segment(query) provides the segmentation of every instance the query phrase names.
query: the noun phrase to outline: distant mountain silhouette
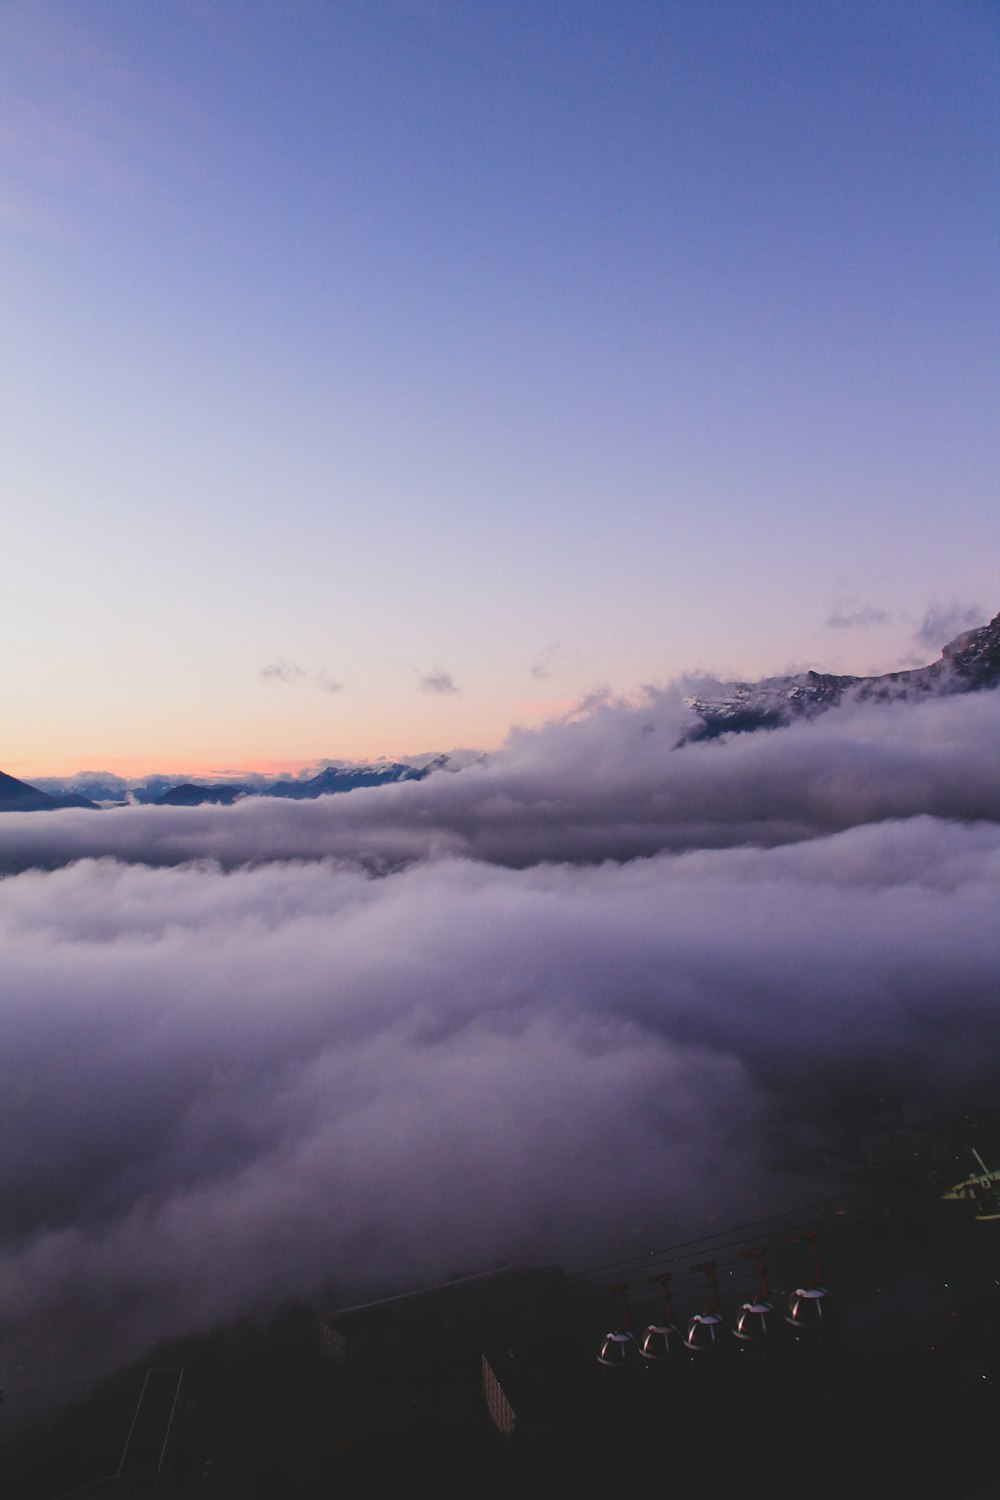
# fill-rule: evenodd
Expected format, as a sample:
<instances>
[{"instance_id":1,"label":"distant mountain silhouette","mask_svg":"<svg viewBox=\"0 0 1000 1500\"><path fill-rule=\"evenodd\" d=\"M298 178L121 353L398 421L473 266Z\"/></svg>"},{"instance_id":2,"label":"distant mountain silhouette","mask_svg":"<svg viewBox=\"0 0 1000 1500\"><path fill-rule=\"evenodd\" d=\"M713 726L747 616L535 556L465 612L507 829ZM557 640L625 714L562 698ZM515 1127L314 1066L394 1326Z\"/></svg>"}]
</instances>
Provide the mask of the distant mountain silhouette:
<instances>
[{"instance_id":1,"label":"distant mountain silhouette","mask_svg":"<svg viewBox=\"0 0 1000 1500\"><path fill-rule=\"evenodd\" d=\"M378 786L401 781L423 779L427 772L401 763L357 766L347 768L327 767L316 776L306 781L285 780L276 782L266 789L263 795L307 799L357 788Z\"/></svg>"},{"instance_id":2,"label":"distant mountain silhouette","mask_svg":"<svg viewBox=\"0 0 1000 1500\"><path fill-rule=\"evenodd\" d=\"M380 764L326 768L315 776L306 780L282 779L269 784L255 785L240 783L185 783L171 788L156 797L141 799L158 805L179 806L194 806L206 803L231 804L246 797L271 797L299 800L306 800L363 787L373 787L402 781L424 779L430 768L418 768L401 763Z\"/></svg>"},{"instance_id":3,"label":"distant mountain silhouette","mask_svg":"<svg viewBox=\"0 0 1000 1500\"><path fill-rule=\"evenodd\" d=\"M97 805L86 798L74 794L60 795L51 795L0 771L0 811L22 811L55 810L62 808L85 808L97 810Z\"/></svg>"},{"instance_id":4,"label":"distant mountain silhouette","mask_svg":"<svg viewBox=\"0 0 1000 1500\"><path fill-rule=\"evenodd\" d=\"M170 788L160 796L150 800L157 805L189 807L209 803L229 806L245 796L253 794L249 788L238 784L208 784L184 783Z\"/></svg>"},{"instance_id":5,"label":"distant mountain silhouette","mask_svg":"<svg viewBox=\"0 0 1000 1500\"><path fill-rule=\"evenodd\" d=\"M399 763L346 767L329 767L308 780L286 779L263 785L236 783L181 783L153 793L141 789L134 800L149 805L192 807L204 804L230 805L247 797L271 797L306 800L363 787L372 787L409 780L419 780L446 763L447 757L443 756L429 766L421 768ZM98 804L81 795L48 793L0 772L0 811L31 811L73 807L99 810Z\"/></svg>"}]
</instances>

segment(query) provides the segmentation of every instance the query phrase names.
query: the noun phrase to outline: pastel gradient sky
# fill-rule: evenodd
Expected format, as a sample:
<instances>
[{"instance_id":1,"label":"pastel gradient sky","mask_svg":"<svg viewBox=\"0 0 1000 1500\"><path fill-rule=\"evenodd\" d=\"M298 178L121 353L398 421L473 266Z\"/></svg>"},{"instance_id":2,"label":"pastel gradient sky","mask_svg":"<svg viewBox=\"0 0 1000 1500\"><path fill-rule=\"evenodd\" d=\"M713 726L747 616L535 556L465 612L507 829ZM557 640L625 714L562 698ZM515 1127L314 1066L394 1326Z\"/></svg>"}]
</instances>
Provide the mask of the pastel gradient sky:
<instances>
[{"instance_id":1,"label":"pastel gradient sky","mask_svg":"<svg viewBox=\"0 0 1000 1500\"><path fill-rule=\"evenodd\" d=\"M86 0L6 0L0 13L3 248L1 768L13 775L294 768L324 757L355 759L499 744L510 725L541 722L602 687L626 696L690 670L753 678L802 666L867 673L935 657L942 642L1000 608L999 11L984 0L741 0L480 0Z\"/></svg>"}]
</instances>

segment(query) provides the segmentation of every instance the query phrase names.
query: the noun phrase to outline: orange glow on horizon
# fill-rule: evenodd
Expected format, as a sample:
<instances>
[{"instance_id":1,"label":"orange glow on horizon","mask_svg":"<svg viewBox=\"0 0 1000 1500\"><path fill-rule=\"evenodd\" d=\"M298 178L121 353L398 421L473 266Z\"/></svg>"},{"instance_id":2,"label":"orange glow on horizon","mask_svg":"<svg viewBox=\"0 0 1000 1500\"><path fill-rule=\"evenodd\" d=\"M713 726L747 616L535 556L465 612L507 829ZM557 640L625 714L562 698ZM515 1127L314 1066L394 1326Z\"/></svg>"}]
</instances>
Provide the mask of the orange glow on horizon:
<instances>
[{"instance_id":1,"label":"orange glow on horizon","mask_svg":"<svg viewBox=\"0 0 1000 1500\"><path fill-rule=\"evenodd\" d=\"M254 774L273 776L284 774L295 775L337 761L353 764L405 761L418 755L447 753L440 747L431 747L423 751L410 750L387 754L293 755L282 757L265 756L225 761L221 758L213 760L168 756L81 756L73 759L35 758L31 760L6 760L0 770L29 784L42 778L70 779L80 775L97 775L105 773L128 780L140 780L161 775L182 780L236 780L243 776ZM479 747L486 751L495 750L499 745L488 746Z\"/></svg>"},{"instance_id":2,"label":"orange glow on horizon","mask_svg":"<svg viewBox=\"0 0 1000 1500\"><path fill-rule=\"evenodd\" d=\"M68 779L81 774L92 775L105 772L128 780L139 780L157 775L200 780L227 780L250 774L278 775L286 772L293 775L335 760L357 762L402 759L394 756L351 756L346 754L338 757L326 755L248 758L238 765L168 756L101 757L81 757L70 763L64 758L57 760L8 761L0 768L10 775L29 783L34 779L54 777Z\"/></svg>"},{"instance_id":3,"label":"orange glow on horizon","mask_svg":"<svg viewBox=\"0 0 1000 1500\"><path fill-rule=\"evenodd\" d=\"M260 734L262 753L257 755L225 745L221 735L193 733L192 739L202 741L173 753L167 748L158 750L140 746L125 753L76 748L60 754L44 753L28 757L21 745L19 754L0 761L0 770L29 783L40 778L68 779L103 772L132 781L160 775L179 780L235 780L247 775L295 775L333 761L348 763L396 762L468 748L490 754L503 746L513 728L535 728L549 720L558 720L580 705L580 698L537 697L490 704L485 712L466 714L464 726L455 721L397 724L387 732L374 722L359 728L342 724L322 748L275 753L277 735Z\"/></svg>"}]
</instances>

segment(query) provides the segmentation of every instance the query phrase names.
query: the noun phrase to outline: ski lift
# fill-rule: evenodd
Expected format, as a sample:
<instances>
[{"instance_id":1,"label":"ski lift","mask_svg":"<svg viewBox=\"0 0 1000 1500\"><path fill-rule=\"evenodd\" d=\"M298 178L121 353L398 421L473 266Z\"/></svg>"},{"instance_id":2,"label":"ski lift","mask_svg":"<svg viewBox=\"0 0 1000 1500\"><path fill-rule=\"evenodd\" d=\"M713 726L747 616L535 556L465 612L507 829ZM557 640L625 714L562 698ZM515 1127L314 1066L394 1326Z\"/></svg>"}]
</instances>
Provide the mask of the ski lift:
<instances>
[{"instance_id":1,"label":"ski lift","mask_svg":"<svg viewBox=\"0 0 1000 1500\"><path fill-rule=\"evenodd\" d=\"M753 1259L758 1269L759 1279L757 1293L753 1300L743 1303L739 1310L733 1331L739 1349L748 1352L759 1352L772 1349L781 1338L782 1326L778 1312L769 1298L769 1289L765 1258L765 1246L756 1246L751 1249L739 1252L741 1259Z\"/></svg>"},{"instance_id":2,"label":"ski lift","mask_svg":"<svg viewBox=\"0 0 1000 1500\"><path fill-rule=\"evenodd\" d=\"M682 1335L673 1320L672 1298L670 1291L671 1273L665 1272L658 1275L646 1278L649 1283L660 1283L664 1301L664 1316L661 1322L647 1325L641 1340L639 1352L644 1362L644 1368L651 1370L663 1370L677 1358L682 1342Z\"/></svg>"},{"instance_id":3,"label":"ski lift","mask_svg":"<svg viewBox=\"0 0 1000 1500\"><path fill-rule=\"evenodd\" d=\"M791 1244L804 1242L808 1245L813 1265L813 1279L808 1287L800 1287L791 1293L784 1321L794 1329L797 1338L813 1342L827 1338L836 1331L839 1319L836 1303L822 1283L822 1268L816 1230L810 1230L792 1237Z\"/></svg>"},{"instance_id":4,"label":"ski lift","mask_svg":"<svg viewBox=\"0 0 1000 1500\"><path fill-rule=\"evenodd\" d=\"M704 1313L696 1314L688 1323L684 1347L698 1359L717 1358L731 1350L731 1331L720 1314L717 1283L715 1272L716 1261L712 1260L692 1265L691 1270L695 1272L705 1272L708 1279L710 1295L709 1307Z\"/></svg>"},{"instance_id":5,"label":"ski lift","mask_svg":"<svg viewBox=\"0 0 1000 1500\"><path fill-rule=\"evenodd\" d=\"M630 1317L627 1293L627 1284L614 1284L605 1290L619 1294L622 1311L621 1326L605 1335L597 1359L602 1369L618 1373L636 1369L638 1362L638 1351L636 1342L630 1330Z\"/></svg>"}]
</instances>

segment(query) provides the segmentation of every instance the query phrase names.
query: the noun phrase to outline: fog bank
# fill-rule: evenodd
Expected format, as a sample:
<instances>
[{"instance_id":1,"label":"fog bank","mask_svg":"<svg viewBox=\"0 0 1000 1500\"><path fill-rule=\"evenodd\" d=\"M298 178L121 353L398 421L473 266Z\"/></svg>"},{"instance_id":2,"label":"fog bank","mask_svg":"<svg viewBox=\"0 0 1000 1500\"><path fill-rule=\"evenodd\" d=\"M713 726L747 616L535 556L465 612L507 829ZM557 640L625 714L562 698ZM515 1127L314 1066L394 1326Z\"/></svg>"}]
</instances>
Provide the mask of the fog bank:
<instances>
[{"instance_id":1,"label":"fog bank","mask_svg":"<svg viewBox=\"0 0 1000 1500\"><path fill-rule=\"evenodd\" d=\"M1000 826L997 819L997 694L856 711L795 728L676 751L661 749L678 702L599 707L584 721L517 738L490 767L310 803L11 815L1 820L7 876L0 883L0 1112L3 1128L0 1362L9 1368L134 1355L159 1334L202 1326L278 1295L438 1278L452 1268L547 1258L578 1266L733 1222L800 1203L837 1173L868 1108L899 1122L943 1124L1000 1095Z\"/></svg>"}]
</instances>

